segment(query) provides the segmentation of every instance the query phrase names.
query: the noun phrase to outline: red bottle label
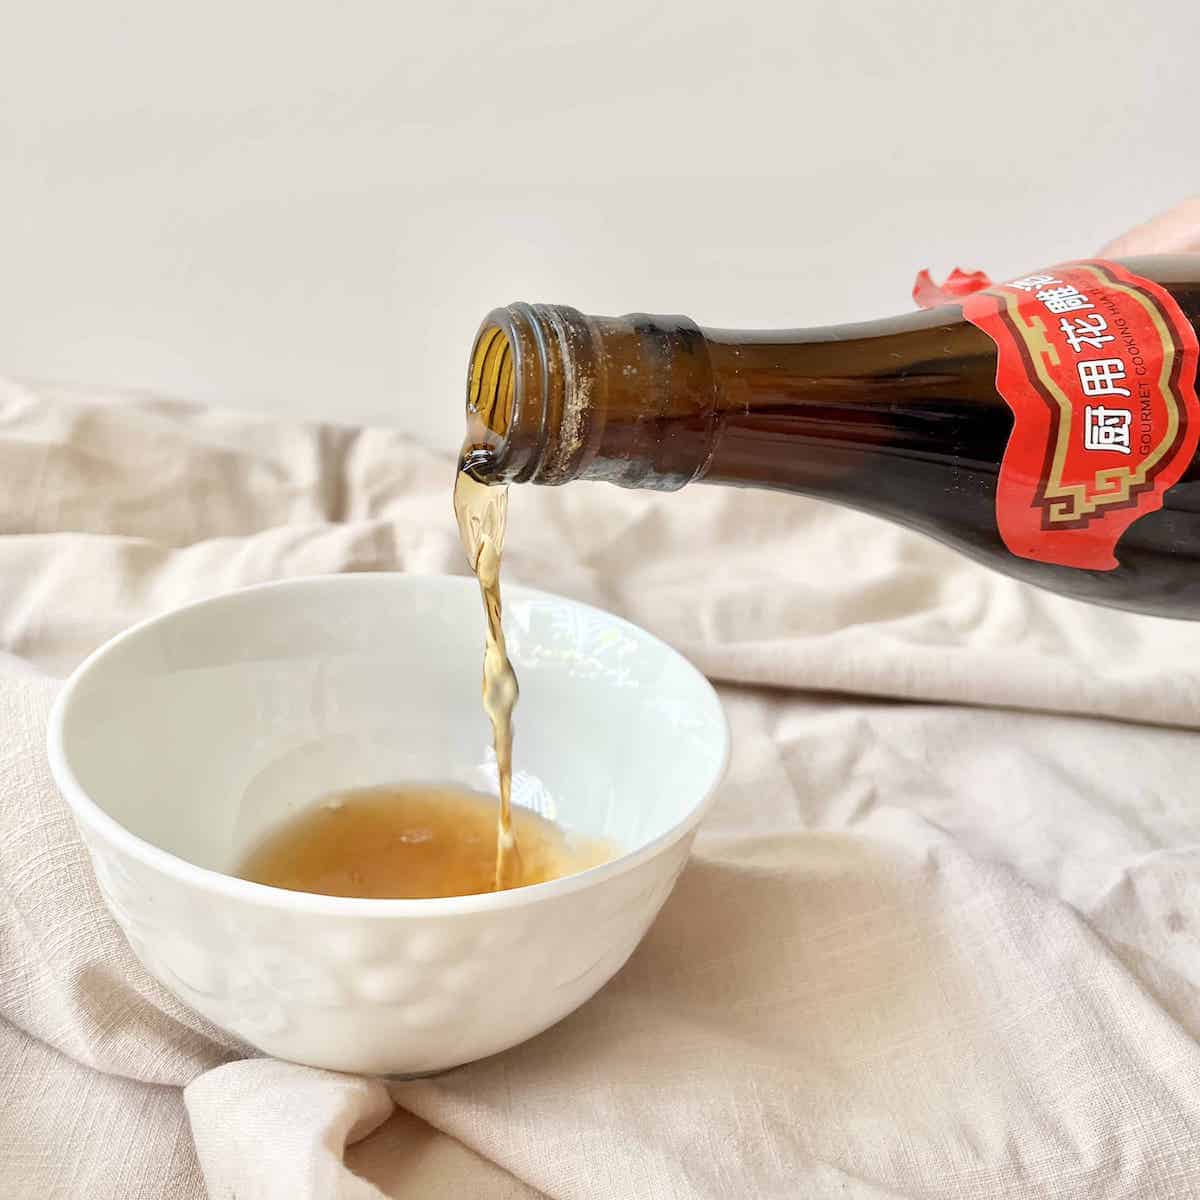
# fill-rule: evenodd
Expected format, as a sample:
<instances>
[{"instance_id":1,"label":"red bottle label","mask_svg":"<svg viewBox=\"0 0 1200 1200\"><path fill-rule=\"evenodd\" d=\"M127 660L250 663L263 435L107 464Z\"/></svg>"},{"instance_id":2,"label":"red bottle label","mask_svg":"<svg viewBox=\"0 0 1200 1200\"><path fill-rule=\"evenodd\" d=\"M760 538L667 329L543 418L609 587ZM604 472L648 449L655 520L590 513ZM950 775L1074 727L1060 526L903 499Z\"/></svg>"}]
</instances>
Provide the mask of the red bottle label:
<instances>
[{"instance_id":1,"label":"red bottle label","mask_svg":"<svg viewBox=\"0 0 1200 1200\"><path fill-rule=\"evenodd\" d=\"M1124 531L1140 517L1161 507L1163 495L1184 473L1200 440L1200 404L1196 396L1197 334L1175 300L1162 286L1104 260L1071 262L974 293L961 301L965 318L988 335L998 348L996 386L1014 414L1014 426L999 473L996 504L999 535L1016 556L1078 568L1107 571L1118 567L1115 548Z\"/></svg>"}]
</instances>

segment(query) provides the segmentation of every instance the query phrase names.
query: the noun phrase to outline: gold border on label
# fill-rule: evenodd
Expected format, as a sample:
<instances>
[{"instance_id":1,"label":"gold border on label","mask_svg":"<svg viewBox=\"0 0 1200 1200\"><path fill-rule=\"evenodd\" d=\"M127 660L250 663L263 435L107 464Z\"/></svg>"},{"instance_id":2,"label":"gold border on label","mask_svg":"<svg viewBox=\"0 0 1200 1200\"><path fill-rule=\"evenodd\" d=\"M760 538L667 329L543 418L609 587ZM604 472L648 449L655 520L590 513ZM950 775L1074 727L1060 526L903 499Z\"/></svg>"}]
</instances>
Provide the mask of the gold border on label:
<instances>
[{"instance_id":1,"label":"gold border on label","mask_svg":"<svg viewBox=\"0 0 1200 1200\"><path fill-rule=\"evenodd\" d=\"M1087 264L1076 264L1071 269L1090 272L1106 288L1124 293L1146 310L1159 337L1163 355L1158 387L1167 409L1167 425L1162 439L1136 468L1121 465L1097 471L1092 484L1066 484L1062 479L1073 423L1073 405L1046 371L1046 361L1058 367L1060 360L1056 347L1047 340L1045 323L1039 314L1030 317L1027 324L1021 317L1017 296L1007 292L994 292L1003 298L1012 327L1027 347L1032 365L1046 394L1052 398L1058 410L1057 433L1049 474L1042 488L1048 523L1078 522L1109 506L1127 504L1135 493L1148 487L1148 476L1175 443L1180 423L1180 401L1169 384L1176 354L1172 335L1155 302L1138 289L1102 274L1098 268Z\"/></svg>"}]
</instances>

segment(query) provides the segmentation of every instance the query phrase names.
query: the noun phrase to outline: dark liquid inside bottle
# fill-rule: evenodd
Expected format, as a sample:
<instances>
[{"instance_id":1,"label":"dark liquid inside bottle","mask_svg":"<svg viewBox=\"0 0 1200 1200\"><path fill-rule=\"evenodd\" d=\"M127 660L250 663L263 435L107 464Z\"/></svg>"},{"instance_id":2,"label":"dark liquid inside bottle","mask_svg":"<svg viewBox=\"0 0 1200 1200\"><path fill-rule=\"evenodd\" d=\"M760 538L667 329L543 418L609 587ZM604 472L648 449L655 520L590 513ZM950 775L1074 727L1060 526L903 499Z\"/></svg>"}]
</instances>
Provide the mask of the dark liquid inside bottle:
<instances>
[{"instance_id":1,"label":"dark liquid inside bottle","mask_svg":"<svg viewBox=\"0 0 1200 1200\"><path fill-rule=\"evenodd\" d=\"M570 309L518 306L491 314L477 342L473 417L480 431L466 458L477 479L558 483L577 478L601 478L631 486L673 488L694 481L795 491L855 507L921 531L999 570L1051 590L1086 600L1168 616L1200 617L1200 467L1195 458L1164 496L1162 508L1139 517L1116 544L1117 569L1090 570L1037 561L1012 554L998 532L996 486L1015 418L996 386L997 348L989 336L964 319L958 304L930 311L851 326L791 331L701 330L686 319L638 316L617 319L586 317ZM1200 256L1129 259L1124 266L1167 287L1193 327L1200 324ZM508 365L490 383L478 357L481 346Z\"/></svg>"}]
</instances>

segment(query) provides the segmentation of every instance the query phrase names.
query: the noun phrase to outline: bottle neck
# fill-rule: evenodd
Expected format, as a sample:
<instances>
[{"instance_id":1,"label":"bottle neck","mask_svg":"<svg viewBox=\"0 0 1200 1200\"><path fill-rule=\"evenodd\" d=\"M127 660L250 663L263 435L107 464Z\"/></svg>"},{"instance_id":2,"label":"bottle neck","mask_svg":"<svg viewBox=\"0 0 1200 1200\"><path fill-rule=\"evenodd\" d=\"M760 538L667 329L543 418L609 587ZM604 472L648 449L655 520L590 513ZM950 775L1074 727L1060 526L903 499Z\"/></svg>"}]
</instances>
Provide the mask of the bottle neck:
<instances>
[{"instance_id":1,"label":"bottle neck","mask_svg":"<svg viewBox=\"0 0 1200 1200\"><path fill-rule=\"evenodd\" d=\"M468 436L462 461L480 481L557 484L577 479L601 479L627 486L671 490L695 479L789 489L843 498L842 480L861 499L864 473L880 456L945 459L948 449L998 464L1010 417L994 390L994 352L987 339L950 307L865 324L809 330L759 331L702 330L685 317L636 314L617 318L586 316L569 307L517 304L490 313L474 343L468 387Z\"/></svg>"},{"instance_id":2,"label":"bottle neck","mask_svg":"<svg viewBox=\"0 0 1200 1200\"><path fill-rule=\"evenodd\" d=\"M481 326L471 355L467 404L468 431L462 457L462 467L482 482L559 484L578 479L604 480L627 486L668 490L680 487L702 471L711 449L720 407L720 392L703 333L686 317L635 314L616 318L589 316L568 307L518 303L492 312Z\"/></svg>"}]
</instances>

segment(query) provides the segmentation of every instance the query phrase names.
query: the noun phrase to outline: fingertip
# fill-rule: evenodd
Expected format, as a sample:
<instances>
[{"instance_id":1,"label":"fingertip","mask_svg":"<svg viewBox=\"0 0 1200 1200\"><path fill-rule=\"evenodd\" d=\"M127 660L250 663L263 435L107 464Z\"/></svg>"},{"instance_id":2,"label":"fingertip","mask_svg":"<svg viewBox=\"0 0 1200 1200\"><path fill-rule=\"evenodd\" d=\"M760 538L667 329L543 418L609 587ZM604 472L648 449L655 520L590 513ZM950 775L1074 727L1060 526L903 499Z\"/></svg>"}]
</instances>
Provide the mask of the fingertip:
<instances>
[{"instance_id":1,"label":"fingertip","mask_svg":"<svg viewBox=\"0 0 1200 1200\"><path fill-rule=\"evenodd\" d=\"M1200 252L1200 196L1193 196L1171 209L1158 215L1107 243L1099 252L1102 257L1117 257L1148 254Z\"/></svg>"}]
</instances>

